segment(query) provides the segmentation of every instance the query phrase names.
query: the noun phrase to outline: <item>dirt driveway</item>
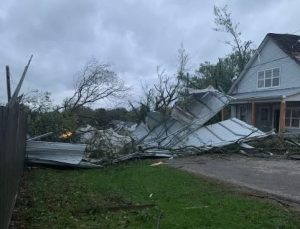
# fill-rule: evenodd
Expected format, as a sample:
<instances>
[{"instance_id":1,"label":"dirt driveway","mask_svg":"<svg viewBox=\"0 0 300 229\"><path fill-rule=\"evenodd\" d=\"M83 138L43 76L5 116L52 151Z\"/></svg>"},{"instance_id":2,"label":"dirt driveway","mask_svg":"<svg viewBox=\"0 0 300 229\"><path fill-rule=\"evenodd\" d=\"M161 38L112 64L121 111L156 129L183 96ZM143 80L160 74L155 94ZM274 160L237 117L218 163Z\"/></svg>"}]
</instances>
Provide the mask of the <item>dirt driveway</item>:
<instances>
[{"instance_id":1,"label":"dirt driveway","mask_svg":"<svg viewBox=\"0 0 300 229\"><path fill-rule=\"evenodd\" d=\"M236 185L245 187L270 194L281 198L287 200L300 204L300 161L269 159L256 158L234 155L222 156L222 157L214 155L210 156L206 155L196 156L184 158L180 158L166 161L169 165L175 167L197 174L213 178Z\"/></svg>"}]
</instances>

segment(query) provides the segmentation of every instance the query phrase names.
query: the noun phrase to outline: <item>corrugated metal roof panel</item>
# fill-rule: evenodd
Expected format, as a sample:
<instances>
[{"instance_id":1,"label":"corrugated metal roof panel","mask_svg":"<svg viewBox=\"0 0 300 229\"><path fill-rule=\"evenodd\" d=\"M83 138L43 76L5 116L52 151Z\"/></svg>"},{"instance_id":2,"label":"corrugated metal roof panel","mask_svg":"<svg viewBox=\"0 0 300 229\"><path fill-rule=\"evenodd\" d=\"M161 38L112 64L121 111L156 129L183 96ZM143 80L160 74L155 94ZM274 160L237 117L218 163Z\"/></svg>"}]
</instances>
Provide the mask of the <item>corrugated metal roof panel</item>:
<instances>
[{"instance_id":1,"label":"corrugated metal roof panel","mask_svg":"<svg viewBox=\"0 0 300 229\"><path fill-rule=\"evenodd\" d=\"M235 118L233 118L214 124L203 127L199 129L192 134L186 139L179 144L180 147L184 145L188 146L205 147L216 147L228 145L238 141L246 141L251 138L256 137L258 138L267 136L267 134L254 127L249 125L242 121Z\"/></svg>"},{"instance_id":2,"label":"corrugated metal roof panel","mask_svg":"<svg viewBox=\"0 0 300 229\"><path fill-rule=\"evenodd\" d=\"M29 161L37 163L62 165L75 166L79 164L83 158L86 146L85 144L80 144L62 143L54 142L34 141L28 141L26 147L27 157Z\"/></svg>"},{"instance_id":3,"label":"corrugated metal roof panel","mask_svg":"<svg viewBox=\"0 0 300 229\"><path fill-rule=\"evenodd\" d=\"M228 96L222 93L211 86L203 90L193 90L191 94L193 98L193 103L188 105L187 107L183 108L176 106L172 109L172 113L171 115L175 120L191 124L192 123L197 123L198 127L202 125L208 121L220 111L225 106L231 101L231 97Z\"/></svg>"}]
</instances>

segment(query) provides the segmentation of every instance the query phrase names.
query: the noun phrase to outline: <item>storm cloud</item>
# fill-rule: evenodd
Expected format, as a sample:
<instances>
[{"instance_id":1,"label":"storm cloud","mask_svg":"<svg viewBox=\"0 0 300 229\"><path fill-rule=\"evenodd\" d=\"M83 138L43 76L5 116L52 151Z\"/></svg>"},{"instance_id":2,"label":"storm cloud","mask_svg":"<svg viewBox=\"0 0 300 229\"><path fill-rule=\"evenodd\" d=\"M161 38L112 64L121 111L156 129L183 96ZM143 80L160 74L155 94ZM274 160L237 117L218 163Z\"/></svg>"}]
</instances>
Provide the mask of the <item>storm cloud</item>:
<instances>
[{"instance_id":1,"label":"storm cloud","mask_svg":"<svg viewBox=\"0 0 300 229\"><path fill-rule=\"evenodd\" d=\"M297 21L300 2L295 0L268 1L242 1L238 0L228 1L200 1L192 0L188 1L172 0L126 0L120 1L108 0L104 1L88 0L83 1L75 0L67 0L37 1L33 0L21 1L5 0L0 7L0 74L2 75L0 83L0 102L6 101L5 78L5 65L10 65L12 76L12 86L15 87L25 65L32 53L34 57L22 89L23 92L35 89L51 92L56 103L60 103L64 97L72 94L74 75L92 58L96 58L101 62L110 63L114 71L132 88L131 96L139 95L141 82L154 82L156 75L156 67L161 65L171 73L176 70L178 48L182 42L189 53L191 60L189 64L192 72L203 61L215 62L218 57L224 57L231 49L223 43L230 38L226 34L214 31L214 24L213 5L222 6L227 4L235 21L240 23L240 29L245 40L252 40L256 48L267 32L300 34L300 22Z\"/></svg>"}]
</instances>

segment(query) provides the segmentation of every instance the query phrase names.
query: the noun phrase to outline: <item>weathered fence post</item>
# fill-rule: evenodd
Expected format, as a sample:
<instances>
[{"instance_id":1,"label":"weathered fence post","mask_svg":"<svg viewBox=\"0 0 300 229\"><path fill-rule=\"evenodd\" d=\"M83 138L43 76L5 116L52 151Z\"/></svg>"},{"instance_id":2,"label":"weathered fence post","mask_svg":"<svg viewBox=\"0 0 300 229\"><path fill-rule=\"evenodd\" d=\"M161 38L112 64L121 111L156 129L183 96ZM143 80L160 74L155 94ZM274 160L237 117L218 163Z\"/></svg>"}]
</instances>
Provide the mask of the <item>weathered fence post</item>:
<instances>
[{"instance_id":1,"label":"weathered fence post","mask_svg":"<svg viewBox=\"0 0 300 229\"><path fill-rule=\"evenodd\" d=\"M0 228L6 229L9 225L10 220L16 199L18 191L19 185L23 172L23 168L25 156L26 130L26 119L25 114L21 106L17 103L11 107L4 107L0 106Z\"/></svg>"}]
</instances>

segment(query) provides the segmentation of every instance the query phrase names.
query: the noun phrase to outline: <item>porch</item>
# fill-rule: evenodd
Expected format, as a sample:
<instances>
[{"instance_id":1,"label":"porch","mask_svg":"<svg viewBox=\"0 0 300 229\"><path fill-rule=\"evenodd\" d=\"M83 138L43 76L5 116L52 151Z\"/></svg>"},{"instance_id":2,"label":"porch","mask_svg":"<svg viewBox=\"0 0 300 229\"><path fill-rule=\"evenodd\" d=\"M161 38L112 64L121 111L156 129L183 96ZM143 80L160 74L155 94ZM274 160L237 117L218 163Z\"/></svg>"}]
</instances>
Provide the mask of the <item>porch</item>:
<instances>
[{"instance_id":1,"label":"porch","mask_svg":"<svg viewBox=\"0 0 300 229\"><path fill-rule=\"evenodd\" d=\"M263 131L267 131L274 130L279 133L288 132L300 132L300 101L288 101L284 99L279 100L281 101L250 101L231 105L231 117L236 117L254 126Z\"/></svg>"}]
</instances>

